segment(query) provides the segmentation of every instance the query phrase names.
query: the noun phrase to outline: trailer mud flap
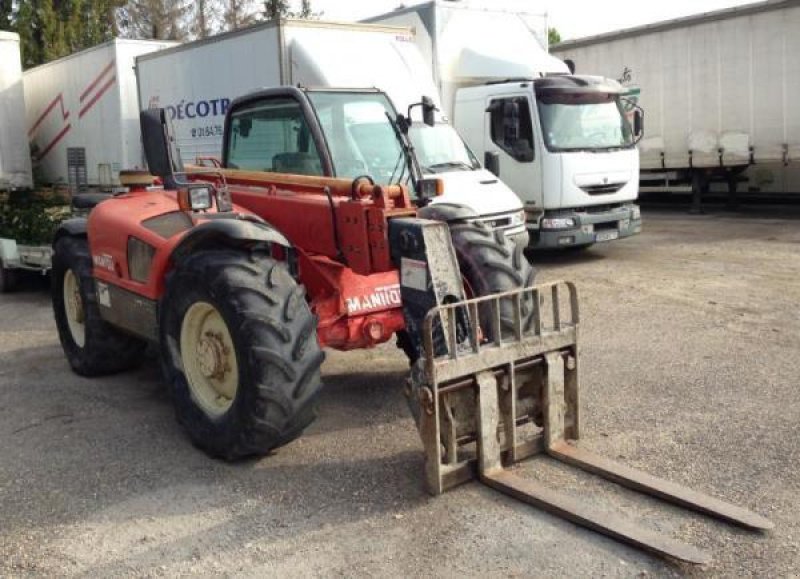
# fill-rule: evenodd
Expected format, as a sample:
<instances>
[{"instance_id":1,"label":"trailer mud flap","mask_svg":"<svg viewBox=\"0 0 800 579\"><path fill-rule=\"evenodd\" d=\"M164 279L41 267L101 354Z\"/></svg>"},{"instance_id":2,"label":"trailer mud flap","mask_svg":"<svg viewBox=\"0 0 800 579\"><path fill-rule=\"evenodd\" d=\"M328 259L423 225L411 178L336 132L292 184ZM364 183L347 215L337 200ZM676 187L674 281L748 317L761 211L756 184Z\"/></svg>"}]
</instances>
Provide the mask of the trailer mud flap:
<instances>
[{"instance_id":1,"label":"trailer mud flap","mask_svg":"<svg viewBox=\"0 0 800 579\"><path fill-rule=\"evenodd\" d=\"M637 491L756 531L773 528L771 521L749 511L580 449L576 444L581 430L578 346L579 317L577 291L572 283L561 282L433 308L426 317L423 330L425 349L424 371L414 377L423 383L410 390L419 396L420 414L419 427L426 454L426 480L431 494L439 494L457 485L476 478L496 490L578 524L647 551L698 565L711 560L708 553L640 526L510 472L504 467L541 453ZM496 329L500 327L500 302L510 299L517 303L514 333L493 331L494 341L482 340L477 309L491 306ZM451 338L443 353L441 340L434 346L434 332L438 330L455 339L457 318L465 316L469 318L470 335L459 341ZM521 305L526 293L532 294L534 307L532 327L524 328Z\"/></svg>"}]
</instances>

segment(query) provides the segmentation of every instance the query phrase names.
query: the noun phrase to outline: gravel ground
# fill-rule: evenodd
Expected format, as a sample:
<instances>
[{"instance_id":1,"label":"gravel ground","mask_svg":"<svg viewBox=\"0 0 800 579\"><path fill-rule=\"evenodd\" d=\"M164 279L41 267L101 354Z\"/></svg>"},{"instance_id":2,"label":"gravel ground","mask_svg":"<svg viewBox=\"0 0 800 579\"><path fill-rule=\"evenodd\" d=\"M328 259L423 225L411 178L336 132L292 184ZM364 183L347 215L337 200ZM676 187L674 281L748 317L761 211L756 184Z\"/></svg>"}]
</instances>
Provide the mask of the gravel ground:
<instances>
[{"instance_id":1,"label":"gravel ground","mask_svg":"<svg viewBox=\"0 0 800 579\"><path fill-rule=\"evenodd\" d=\"M752 533L677 509L539 458L523 465L521 473L713 553L714 562L699 569L651 557L472 483L433 499L423 489L421 446L401 394L406 362L392 346L351 354L330 353L324 367L325 383L319 418L304 437L263 460L230 465L208 459L190 445L176 423L153 359L137 371L101 380L85 380L69 372L54 329L47 291L34 283L24 292L0 298L0 575L263 575L487 576L797 576L800 565L800 402L796 393L800 351L800 215L775 210L694 217L664 210L647 212L644 235L579 254L535 256L542 281L577 280L582 298L582 385L587 406L583 445L632 465L742 505L771 518L777 529L765 534Z\"/></svg>"}]
</instances>

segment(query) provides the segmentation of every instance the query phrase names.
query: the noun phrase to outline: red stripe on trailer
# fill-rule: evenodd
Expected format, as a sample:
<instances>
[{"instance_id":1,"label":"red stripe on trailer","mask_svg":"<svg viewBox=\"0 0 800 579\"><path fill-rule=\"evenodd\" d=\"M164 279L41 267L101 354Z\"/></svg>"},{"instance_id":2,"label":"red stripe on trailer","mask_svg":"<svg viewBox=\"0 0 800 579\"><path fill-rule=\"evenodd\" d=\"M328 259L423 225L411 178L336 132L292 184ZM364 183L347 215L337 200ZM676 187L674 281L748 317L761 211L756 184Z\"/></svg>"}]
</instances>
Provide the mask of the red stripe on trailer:
<instances>
[{"instance_id":1,"label":"red stripe on trailer","mask_svg":"<svg viewBox=\"0 0 800 579\"><path fill-rule=\"evenodd\" d=\"M42 152L38 155L37 160L41 160L43 158L58 144L71 128L71 124L67 124L45 148Z\"/></svg>"},{"instance_id":2,"label":"red stripe on trailer","mask_svg":"<svg viewBox=\"0 0 800 579\"><path fill-rule=\"evenodd\" d=\"M84 91L80 96L80 102L82 103L88 96L97 86L101 81L112 69L114 65L113 59L103 70L91 83Z\"/></svg>"},{"instance_id":3,"label":"red stripe on trailer","mask_svg":"<svg viewBox=\"0 0 800 579\"><path fill-rule=\"evenodd\" d=\"M80 110L79 114L79 118L83 118L83 117L97 102L108 90L112 86L116 83L116 75L113 75L107 82L84 107Z\"/></svg>"},{"instance_id":4,"label":"red stripe on trailer","mask_svg":"<svg viewBox=\"0 0 800 579\"><path fill-rule=\"evenodd\" d=\"M63 93L60 93L46 108L28 132L29 139L31 137L49 114L55 107L56 105L60 103L63 120L66 121L69 117L69 112L65 110L64 104Z\"/></svg>"}]
</instances>

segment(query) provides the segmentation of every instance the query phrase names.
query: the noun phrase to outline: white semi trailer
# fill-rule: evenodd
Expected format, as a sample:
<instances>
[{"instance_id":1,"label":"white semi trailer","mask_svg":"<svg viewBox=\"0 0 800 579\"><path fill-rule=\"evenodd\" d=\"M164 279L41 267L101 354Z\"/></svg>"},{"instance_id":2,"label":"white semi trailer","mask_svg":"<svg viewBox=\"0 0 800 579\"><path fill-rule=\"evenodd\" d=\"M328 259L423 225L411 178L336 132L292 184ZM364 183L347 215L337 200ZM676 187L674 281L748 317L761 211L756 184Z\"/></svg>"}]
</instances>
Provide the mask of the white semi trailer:
<instances>
[{"instance_id":1,"label":"white semi trailer","mask_svg":"<svg viewBox=\"0 0 800 579\"><path fill-rule=\"evenodd\" d=\"M527 11L523 2L449 1L437 0L369 18L367 22L413 27L417 44L433 71L446 113L472 150L520 196L525 205L531 245L538 248L583 247L640 233L642 219L637 205L639 162L636 141L641 131L634 131L626 113L623 88L615 81L596 77L571 75L567 64L547 53L547 18Z\"/></svg>"},{"instance_id":2,"label":"white semi trailer","mask_svg":"<svg viewBox=\"0 0 800 579\"><path fill-rule=\"evenodd\" d=\"M72 191L94 188L109 190L119 186L119 171L125 169L144 168L140 135L134 59L139 55L172 46L173 42L116 39L100 45L31 69L24 73L24 82L27 129L31 154L38 179L45 185L69 186Z\"/></svg>"},{"instance_id":3,"label":"white semi trailer","mask_svg":"<svg viewBox=\"0 0 800 579\"><path fill-rule=\"evenodd\" d=\"M20 55L20 42L17 34L0 31L0 191L12 189L24 189L32 187L32 176L27 135L24 119L25 106Z\"/></svg>"},{"instance_id":4,"label":"white semi trailer","mask_svg":"<svg viewBox=\"0 0 800 579\"><path fill-rule=\"evenodd\" d=\"M772 0L765 2L673 20L599 36L561 43L552 50L558 57L573 60L578 70L597 72L618 79L640 95L639 103L647 113L647 136L640 144L642 171L642 191L694 191L695 209L699 209L700 199L714 181L727 184L733 202L742 180L753 190L790 190L784 176L800 168L800 107L797 99L800 87L800 0Z\"/></svg>"},{"instance_id":5,"label":"white semi trailer","mask_svg":"<svg viewBox=\"0 0 800 579\"><path fill-rule=\"evenodd\" d=\"M263 24L138 57L136 66L141 108L161 107L167 109L181 153L186 161L220 156L225 116L229 103L236 98L263 88L290 85L341 90L348 88L376 88L386 92L399 112L407 115L410 106L429 96L440 109L438 93L428 66L413 41L410 29L383 25L350 24L300 20L285 20ZM424 175L439 178L444 183L444 194L434 199L440 211L452 213L454 219L486 222L522 244L527 242L523 206L519 198L501 181L484 169L456 132L440 115L434 127L421 122L421 107L414 107L412 116L415 120L409 133ZM368 114L354 110L348 124L337 118L321 118L320 122L331 127L330 133L342 135L331 147L348 149L353 166L335 168L340 175L367 174L383 182L409 177L402 159L383 159L383 151L375 150L364 156L353 145L368 139L370 131L383 130L385 118L371 119ZM258 169L288 172L320 171L318 166L297 167L271 166ZM342 129L345 125L361 134L348 136Z\"/></svg>"}]
</instances>

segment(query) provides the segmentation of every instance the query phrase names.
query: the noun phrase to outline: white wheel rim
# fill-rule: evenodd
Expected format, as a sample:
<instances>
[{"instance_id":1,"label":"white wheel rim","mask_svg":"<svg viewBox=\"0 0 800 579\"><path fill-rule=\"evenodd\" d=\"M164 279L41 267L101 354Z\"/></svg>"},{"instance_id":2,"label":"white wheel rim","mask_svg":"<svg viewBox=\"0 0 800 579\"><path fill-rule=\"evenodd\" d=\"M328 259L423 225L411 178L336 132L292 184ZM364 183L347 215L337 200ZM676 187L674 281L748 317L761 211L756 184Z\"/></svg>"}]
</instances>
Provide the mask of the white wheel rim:
<instances>
[{"instance_id":1,"label":"white wheel rim","mask_svg":"<svg viewBox=\"0 0 800 579\"><path fill-rule=\"evenodd\" d=\"M70 269L65 272L63 283L63 297L66 317L71 336L76 345L83 348L86 340L85 315L84 305L81 297L78 278L73 271Z\"/></svg>"},{"instance_id":2,"label":"white wheel rim","mask_svg":"<svg viewBox=\"0 0 800 579\"><path fill-rule=\"evenodd\" d=\"M232 405L238 391L239 377L235 346L226 323L217 309L209 303L197 302L186 311L181 326L180 343L181 357L185 375L193 398L208 415L217 416L224 414Z\"/></svg>"}]
</instances>

